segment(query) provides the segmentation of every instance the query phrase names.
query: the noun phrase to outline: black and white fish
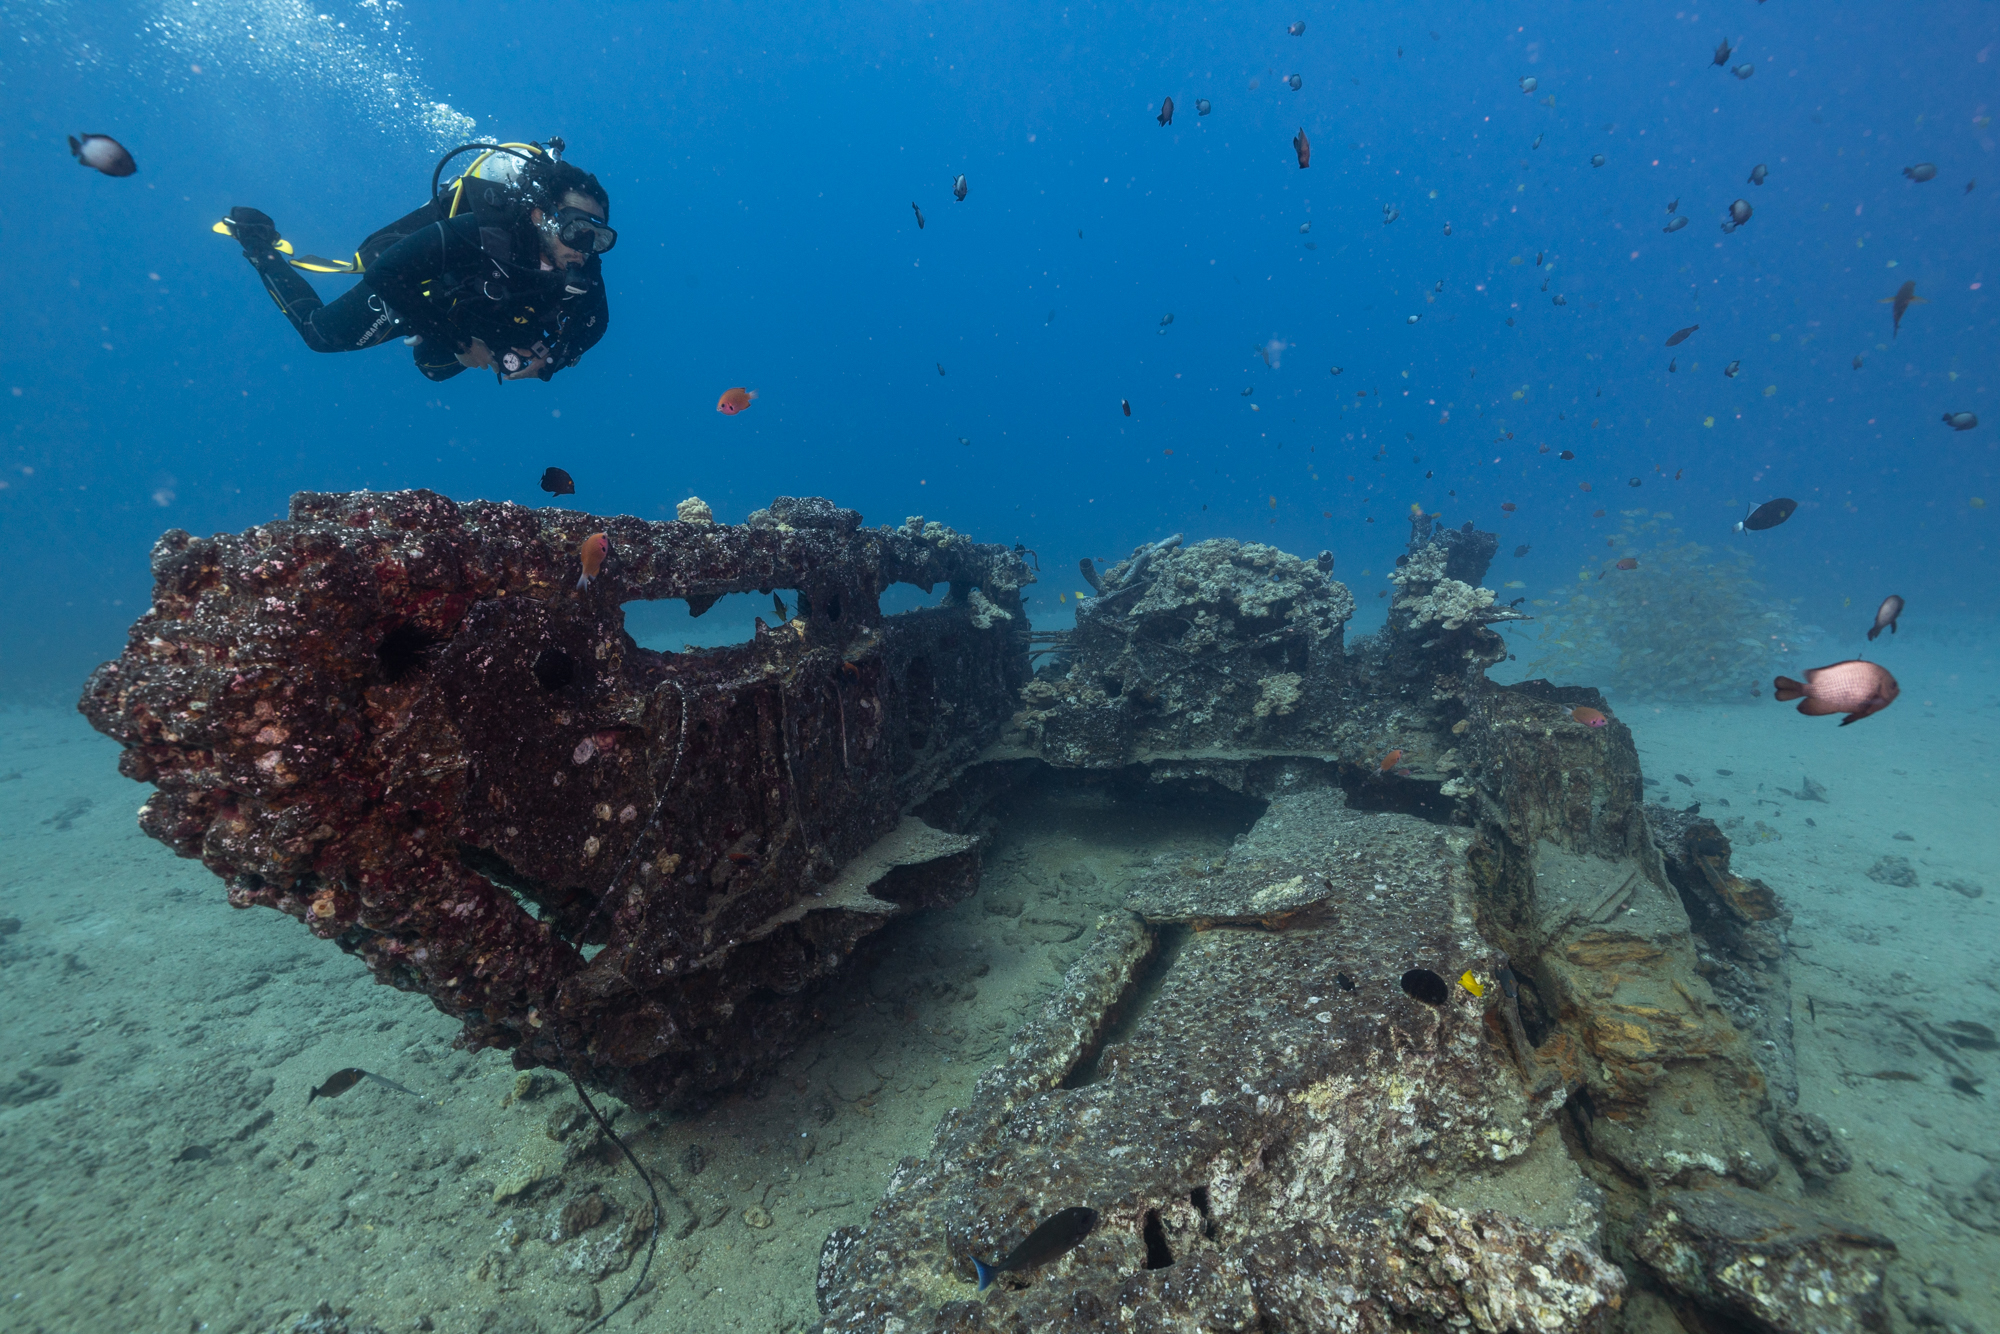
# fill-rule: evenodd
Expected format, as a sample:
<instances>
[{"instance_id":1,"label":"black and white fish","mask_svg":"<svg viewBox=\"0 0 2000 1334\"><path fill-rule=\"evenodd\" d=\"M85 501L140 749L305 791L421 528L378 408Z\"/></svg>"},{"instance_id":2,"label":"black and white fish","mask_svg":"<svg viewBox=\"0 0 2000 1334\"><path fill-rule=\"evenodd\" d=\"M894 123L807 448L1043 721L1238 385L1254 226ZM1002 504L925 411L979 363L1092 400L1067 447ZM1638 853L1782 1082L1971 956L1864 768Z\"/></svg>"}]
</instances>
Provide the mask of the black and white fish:
<instances>
[{"instance_id":1,"label":"black and white fish","mask_svg":"<svg viewBox=\"0 0 2000 1334\"><path fill-rule=\"evenodd\" d=\"M1905 606L1905 601L1900 595L1891 595L1882 602L1875 616L1873 624L1867 633L1867 640L1874 641L1885 627L1893 635L1897 630L1897 620Z\"/></svg>"},{"instance_id":2,"label":"black and white fish","mask_svg":"<svg viewBox=\"0 0 2000 1334\"><path fill-rule=\"evenodd\" d=\"M80 137L68 136L68 146L80 164L112 177L127 177L137 172L136 163L128 151L117 141L109 136L86 133Z\"/></svg>"},{"instance_id":3,"label":"black and white fish","mask_svg":"<svg viewBox=\"0 0 2000 1334\"><path fill-rule=\"evenodd\" d=\"M1734 525L1734 531L1739 532L1769 530L1787 521L1797 509L1797 503L1794 499L1780 497L1763 503L1753 508L1745 518Z\"/></svg>"}]
</instances>

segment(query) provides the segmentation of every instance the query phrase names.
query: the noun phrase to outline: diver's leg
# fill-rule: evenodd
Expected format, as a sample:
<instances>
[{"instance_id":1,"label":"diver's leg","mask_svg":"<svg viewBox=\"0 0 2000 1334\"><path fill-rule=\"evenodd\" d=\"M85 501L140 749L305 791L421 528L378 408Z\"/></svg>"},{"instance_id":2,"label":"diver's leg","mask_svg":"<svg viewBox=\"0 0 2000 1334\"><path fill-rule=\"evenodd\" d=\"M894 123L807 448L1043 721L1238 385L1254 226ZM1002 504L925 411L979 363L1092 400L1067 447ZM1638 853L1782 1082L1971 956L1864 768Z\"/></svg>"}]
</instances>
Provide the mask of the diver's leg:
<instances>
[{"instance_id":1,"label":"diver's leg","mask_svg":"<svg viewBox=\"0 0 2000 1334\"><path fill-rule=\"evenodd\" d=\"M259 210L240 207L233 209L228 220L232 236L240 242L246 259L257 272L272 298L314 352L340 352L373 346L393 336L395 321L379 298L362 284L329 303L323 301L309 283L276 248L278 233L272 220Z\"/></svg>"}]
</instances>

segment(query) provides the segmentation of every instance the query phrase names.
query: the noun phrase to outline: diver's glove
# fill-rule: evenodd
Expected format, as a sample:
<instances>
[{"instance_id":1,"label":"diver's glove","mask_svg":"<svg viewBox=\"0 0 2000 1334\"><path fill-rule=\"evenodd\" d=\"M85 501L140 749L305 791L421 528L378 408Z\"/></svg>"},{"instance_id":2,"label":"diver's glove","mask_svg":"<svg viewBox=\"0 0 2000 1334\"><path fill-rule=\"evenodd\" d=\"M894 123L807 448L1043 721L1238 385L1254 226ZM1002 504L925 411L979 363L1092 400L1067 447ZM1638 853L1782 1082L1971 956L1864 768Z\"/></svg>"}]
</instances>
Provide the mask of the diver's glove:
<instances>
[{"instance_id":1,"label":"diver's glove","mask_svg":"<svg viewBox=\"0 0 2000 1334\"><path fill-rule=\"evenodd\" d=\"M266 214L254 208L234 206L228 217L215 224L212 230L237 240L242 247L244 255L253 261L266 257L274 251L290 251L290 244L282 242L273 220Z\"/></svg>"}]
</instances>

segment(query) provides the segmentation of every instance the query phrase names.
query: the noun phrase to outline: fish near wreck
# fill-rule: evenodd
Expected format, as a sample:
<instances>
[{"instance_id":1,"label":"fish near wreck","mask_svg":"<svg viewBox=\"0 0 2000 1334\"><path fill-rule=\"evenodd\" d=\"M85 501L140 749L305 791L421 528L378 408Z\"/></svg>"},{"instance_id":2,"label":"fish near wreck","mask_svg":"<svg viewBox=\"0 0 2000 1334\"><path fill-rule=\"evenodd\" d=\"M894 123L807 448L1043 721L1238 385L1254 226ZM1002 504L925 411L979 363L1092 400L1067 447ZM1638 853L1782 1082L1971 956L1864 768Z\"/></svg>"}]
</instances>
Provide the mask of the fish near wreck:
<instances>
[{"instance_id":1,"label":"fish near wreck","mask_svg":"<svg viewBox=\"0 0 2000 1334\"><path fill-rule=\"evenodd\" d=\"M974 1258L978 1290L983 1291L1001 1274L1035 1268L1058 1258L1086 1240L1099 1219L1095 1210L1078 1206L1064 1209L1042 1223L1002 1259L992 1264Z\"/></svg>"},{"instance_id":2,"label":"fish near wreck","mask_svg":"<svg viewBox=\"0 0 2000 1334\"><path fill-rule=\"evenodd\" d=\"M1882 603L1878 609L1873 623L1866 636L1871 642L1877 638L1885 627L1892 635L1896 633L1898 619L1905 606L1905 599L1898 595L1890 595Z\"/></svg>"},{"instance_id":3,"label":"fish near wreck","mask_svg":"<svg viewBox=\"0 0 2000 1334\"><path fill-rule=\"evenodd\" d=\"M1839 713L1846 714L1841 723L1843 727L1884 709L1898 697L1900 690L1893 676L1878 664L1862 660L1849 660L1806 671L1804 682L1780 675L1773 682L1775 698L1782 703L1799 699L1798 712L1810 716L1824 716Z\"/></svg>"}]
</instances>

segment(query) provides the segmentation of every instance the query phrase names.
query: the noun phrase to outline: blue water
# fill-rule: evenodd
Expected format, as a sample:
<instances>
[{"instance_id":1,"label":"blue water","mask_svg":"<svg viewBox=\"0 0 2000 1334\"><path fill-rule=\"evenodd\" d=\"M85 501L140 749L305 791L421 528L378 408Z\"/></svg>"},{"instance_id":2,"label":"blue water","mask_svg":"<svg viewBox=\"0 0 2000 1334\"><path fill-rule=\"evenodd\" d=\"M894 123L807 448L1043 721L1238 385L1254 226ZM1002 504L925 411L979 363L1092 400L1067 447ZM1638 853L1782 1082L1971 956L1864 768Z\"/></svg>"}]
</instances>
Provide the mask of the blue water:
<instances>
[{"instance_id":1,"label":"blue water","mask_svg":"<svg viewBox=\"0 0 2000 1334\"><path fill-rule=\"evenodd\" d=\"M1909 598L1906 634L1988 619L2000 471L1992 283L2000 177L1991 122L2000 16L1991 6L1290 6L944 5L325 7L247 0L121 5L4 2L0 299L14 329L2 365L0 694L68 696L148 602L147 548L167 526L206 534L281 517L292 491L416 487L538 504L545 465L575 474L578 507L664 518L690 493L733 522L778 494L824 494L880 523L919 513L986 540L1027 543L1051 572L1178 531L1335 551L1369 625L1411 502L1535 548L1510 574L1565 583L1592 553L1591 510L1637 503L1674 513L1692 537L1753 546L1760 580L1847 641L1888 591ZM464 138L556 135L612 190L611 331L553 383L421 379L398 346L332 357L306 351L212 222L238 203L266 210L301 250L336 254L421 201L438 151ZM79 169L63 137L87 129L121 138L141 165L129 180ZM1748 505L1780 494L1802 502L1788 526L1745 538L1728 530ZM1068 573L1035 590L1038 622L1065 622ZM1886 297L1911 278L1923 297L1892 342ZM1710 63L1724 34L1756 72L1745 81ZM736 418L713 407L736 384L760 396ZM1728 236L1717 224L1738 197L1755 218ZM1957 434L1939 416L1969 409L1985 420ZM1312 167L1298 169L1290 138L1311 136ZM1663 234L1671 199L1692 224Z\"/></svg>"}]
</instances>

